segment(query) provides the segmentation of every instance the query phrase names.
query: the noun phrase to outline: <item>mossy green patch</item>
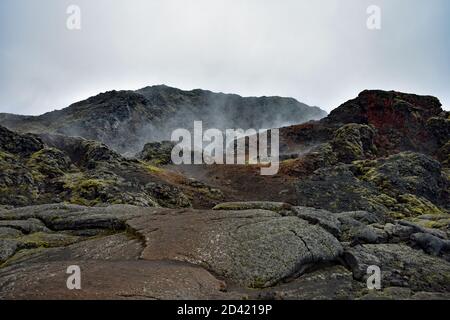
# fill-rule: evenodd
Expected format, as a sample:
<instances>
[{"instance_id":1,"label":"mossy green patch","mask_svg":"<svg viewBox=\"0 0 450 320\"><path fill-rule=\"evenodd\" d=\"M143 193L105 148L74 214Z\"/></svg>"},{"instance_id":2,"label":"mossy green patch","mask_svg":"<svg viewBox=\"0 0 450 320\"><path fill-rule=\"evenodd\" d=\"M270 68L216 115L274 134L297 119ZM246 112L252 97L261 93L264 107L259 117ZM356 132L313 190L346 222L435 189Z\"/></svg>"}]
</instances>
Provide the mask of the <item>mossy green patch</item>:
<instances>
[{"instance_id":1,"label":"mossy green patch","mask_svg":"<svg viewBox=\"0 0 450 320\"><path fill-rule=\"evenodd\" d=\"M36 152L32 154L27 162L27 164L36 180L41 181L47 178L53 178L61 176L69 169L70 165L70 160L59 150L52 148L46 148Z\"/></svg>"},{"instance_id":2,"label":"mossy green patch","mask_svg":"<svg viewBox=\"0 0 450 320\"><path fill-rule=\"evenodd\" d=\"M27 235L19 239L20 243L23 248L36 248L41 247L45 248L66 246L79 241L79 237L72 236L64 234L58 233L53 234L41 232L31 234Z\"/></svg>"},{"instance_id":3,"label":"mossy green patch","mask_svg":"<svg viewBox=\"0 0 450 320\"><path fill-rule=\"evenodd\" d=\"M421 216L411 219L411 221L423 227L428 228L437 229L448 230L450 226L450 214L445 213L447 214L437 215L429 215L429 214Z\"/></svg>"},{"instance_id":4,"label":"mossy green patch","mask_svg":"<svg viewBox=\"0 0 450 320\"><path fill-rule=\"evenodd\" d=\"M417 216L426 214L437 215L441 215L445 213L439 208L427 199L410 194L403 194L398 197L399 203L405 212L410 216Z\"/></svg>"},{"instance_id":5,"label":"mossy green patch","mask_svg":"<svg viewBox=\"0 0 450 320\"><path fill-rule=\"evenodd\" d=\"M37 255L43 252L43 251L47 249L43 247L35 247L37 248L25 249L21 249L18 251L11 257L2 264L0 264L0 269L11 265L17 263L30 259L32 256Z\"/></svg>"},{"instance_id":6,"label":"mossy green patch","mask_svg":"<svg viewBox=\"0 0 450 320\"><path fill-rule=\"evenodd\" d=\"M0 152L0 161L4 161L7 162L16 160L17 158L11 154L7 152L1 151Z\"/></svg>"},{"instance_id":7,"label":"mossy green patch","mask_svg":"<svg viewBox=\"0 0 450 320\"><path fill-rule=\"evenodd\" d=\"M69 201L70 203L88 206L94 206L106 201L108 196L107 188L116 182L115 181L103 179L87 178L83 175L78 173L79 174L74 174L66 175L64 181L64 188L69 191L70 195Z\"/></svg>"},{"instance_id":8,"label":"mossy green patch","mask_svg":"<svg viewBox=\"0 0 450 320\"><path fill-rule=\"evenodd\" d=\"M153 165L148 164L144 166L146 167L145 168L152 173L160 173L164 172L164 169L161 168Z\"/></svg>"},{"instance_id":9,"label":"mossy green patch","mask_svg":"<svg viewBox=\"0 0 450 320\"><path fill-rule=\"evenodd\" d=\"M369 198L376 203L378 203L390 208L394 207L397 203L397 200L385 194L378 194L380 195L375 195Z\"/></svg>"}]
</instances>

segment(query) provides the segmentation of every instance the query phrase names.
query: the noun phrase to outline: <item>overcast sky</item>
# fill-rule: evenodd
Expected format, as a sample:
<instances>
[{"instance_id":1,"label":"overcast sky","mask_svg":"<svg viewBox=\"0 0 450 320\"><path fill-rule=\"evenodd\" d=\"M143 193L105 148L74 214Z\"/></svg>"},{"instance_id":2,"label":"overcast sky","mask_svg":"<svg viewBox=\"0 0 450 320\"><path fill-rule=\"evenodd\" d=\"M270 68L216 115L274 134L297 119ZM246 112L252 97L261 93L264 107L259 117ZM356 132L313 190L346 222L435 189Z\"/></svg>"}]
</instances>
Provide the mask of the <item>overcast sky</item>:
<instances>
[{"instance_id":1,"label":"overcast sky","mask_svg":"<svg viewBox=\"0 0 450 320\"><path fill-rule=\"evenodd\" d=\"M307 0L70 0L0 0L0 111L22 114L37 114L65 107L74 102L104 91L115 89L137 89L148 85L165 84L183 89L200 88L249 96L273 95L292 96L305 103L319 106L329 111L367 88L376 88L434 95L449 109L450 105L450 1L446 0ZM72 3L81 8L81 30L66 29L67 8ZM373 3L381 8L381 30L369 30L366 25L368 15L365 11Z\"/></svg>"}]
</instances>

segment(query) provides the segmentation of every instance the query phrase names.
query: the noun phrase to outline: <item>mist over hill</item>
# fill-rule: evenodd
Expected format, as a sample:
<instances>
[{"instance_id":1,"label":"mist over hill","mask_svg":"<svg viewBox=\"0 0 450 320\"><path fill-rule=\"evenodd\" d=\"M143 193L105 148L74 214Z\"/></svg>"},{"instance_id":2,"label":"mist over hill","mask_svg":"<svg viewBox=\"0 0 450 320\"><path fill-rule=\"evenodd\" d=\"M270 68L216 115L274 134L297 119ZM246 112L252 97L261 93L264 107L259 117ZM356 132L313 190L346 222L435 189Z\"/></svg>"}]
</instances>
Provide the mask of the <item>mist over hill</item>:
<instances>
[{"instance_id":1,"label":"mist over hill","mask_svg":"<svg viewBox=\"0 0 450 320\"><path fill-rule=\"evenodd\" d=\"M9 129L21 132L44 133L54 133L72 136L77 136L102 142L121 153L140 151L146 142L168 140L173 130L179 128L192 129L194 121L203 121L204 127L222 129L252 128L256 129L275 128L302 123L312 120L316 120L326 116L326 112L317 107L311 107L292 98L276 97L243 97L233 94L216 93L198 89L190 91L186 91L162 85L147 87L134 91L112 91L103 93L73 104L62 110L54 111L38 116L24 116L8 114L0 114L0 123Z\"/></svg>"}]
</instances>

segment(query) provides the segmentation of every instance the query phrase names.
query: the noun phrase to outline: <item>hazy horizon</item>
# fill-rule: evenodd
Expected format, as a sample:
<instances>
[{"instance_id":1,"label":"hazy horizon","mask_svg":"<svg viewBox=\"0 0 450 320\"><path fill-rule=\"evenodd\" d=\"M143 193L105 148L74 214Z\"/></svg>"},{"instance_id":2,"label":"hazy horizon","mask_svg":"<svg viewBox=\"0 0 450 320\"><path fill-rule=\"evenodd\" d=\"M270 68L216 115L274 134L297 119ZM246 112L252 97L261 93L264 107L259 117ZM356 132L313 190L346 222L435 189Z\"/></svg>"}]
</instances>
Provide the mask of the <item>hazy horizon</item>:
<instances>
[{"instance_id":1,"label":"hazy horizon","mask_svg":"<svg viewBox=\"0 0 450 320\"><path fill-rule=\"evenodd\" d=\"M116 0L86 0L62 1L2 0L0 6L0 112L35 115L67 107L71 104L102 92L113 90L136 90L143 87L162 84L184 90L200 89L249 96L275 96L292 97L303 103L321 108L328 112L367 89L392 90L438 97L446 110L450 110L450 19L450 3L445 0L420 1L396 0L369 1L365 0L320 0L315 2L287 0L281 5L278 1L243 0L238 2L219 0L133 0L125 2ZM67 7L74 4L81 8L81 30L67 30ZM368 6L374 4L381 8L381 30L369 30L366 25Z\"/></svg>"}]
</instances>

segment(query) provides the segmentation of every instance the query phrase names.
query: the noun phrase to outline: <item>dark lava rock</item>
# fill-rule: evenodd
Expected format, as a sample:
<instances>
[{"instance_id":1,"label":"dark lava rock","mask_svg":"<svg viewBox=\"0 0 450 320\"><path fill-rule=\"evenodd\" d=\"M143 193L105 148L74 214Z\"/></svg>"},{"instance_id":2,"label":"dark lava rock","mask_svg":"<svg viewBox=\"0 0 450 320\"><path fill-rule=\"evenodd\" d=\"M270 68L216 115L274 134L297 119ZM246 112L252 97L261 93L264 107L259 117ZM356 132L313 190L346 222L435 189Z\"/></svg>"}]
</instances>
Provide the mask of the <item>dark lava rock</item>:
<instances>
[{"instance_id":1,"label":"dark lava rock","mask_svg":"<svg viewBox=\"0 0 450 320\"><path fill-rule=\"evenodd\" d=\"M226 211L169 211L161 209L151 216L133 219L127 222L137 233L142 234L146 241L146 247L142 254L142 259L153 260L170 259L190 262L201 265L235 283L250 287L266 287L272 285L289 276L302 272L311 265L335 260L342 252L341 246L337 239L320 227L312 225L301 219L294 217L283 217L271 211L261 210Z\"/></svg>"},{"instance_id":2,"label":"dark lava rock","mask_svg":"<svg viewBox=\"0 0 450 320\"><path fill-rule=\"evenodd\" d=\"M339 161L346 163L349 163L355 160L361 160L375 156L377 152L377 150L374 144L374 140L376 132L372 127L366 125L354 124L348 124L338 129L335 133L331 143Z\"/></svg>"},{"instance_id":3,"label":"dark lava rock","mask_svg":"<svg viewBox=\"0 0 450 320\"><path fill-rule=\"evenodd\" d=\"M72 244L62 241L44 247L37 245L20 247L27 236L12 240L1 240L4 264L0 271L0 297L6 298L94 298L120 297L120 292L139 292L134 294L128 293L123 298L147 297L170 298L191 298L221 296L226 284L210 275L207 269L233 283L253 287L264 287L278 282L284 278L302 273L311 266L334 261L342 254L342 247L333 236L321 228L296 217L283 217L274 212L262 210L224 211L209 211L177 210L119 206L92 208L70 205L45 205L7 210L1 213L0 221L24 221L39 218L50 231L46 237L72 237L69 232L75 229L97 229L107 228L117 235L75 236ZM83 278L96 280L86 282L85 295L73 295L70 291L60 296L65 288L56 282L67 277L65 272L68 265L80 265L83 271ZM145 277L148 288L140 292L136 281L143 281ZM227 297L244 296L240 289ZM42 236L40 232L32 232L33 237ZM119 270L120 278L110 276ZM104 284L108 289L100 289L100 284ZM160 276L168 280L162 282Z\"/></svg>"},{"instance_id":4,"label":"dark lava rock","mask_svg":"<svg viewBox=\"0 0 450 320\"><path fill-rule=\"evenodd\" d=\"M353 279L352 272L346 269L342 266L329 266L303 275L287 283L284 283L271 288L267 288L250 292L250 298L268 300L344 300L355 299L357 296L357 292L361 290L362 284Z\"/></svg>"},{"instance_id":5,"label":"dark lava rock","mask_svg":"<svg viewBox=\"0 0 450 320\"><path fill-rule=\"evenodd\" d=\"M0 152L3 151L8 153L17 154L21 156L28 156L37 151L43 148L43 143L36 136L28 134L24 135L20 135L5 128L0 126Z\"/></svg>"},{"instance_id":6,"label":"dark lava rock","mask_svg":"<svg viewBox=\"0 0 450 320\"><path fill-rule=\"evenodd\" d=\"M429 130L427 122L430 118L442 115L442 111L441 104L437 98L429 96L422 96L391 91L367 90L360 93L358 97L343 104L331 112L329 116L323 120L325 123L334 124L338 123L343 124L353 123L371 125L377 130L376 141L378 149L386 154L397 151L404 151L408 150L429 153L438 148L442 139L441 133L435 134L436 130Z\"/></svg>"},{"instance_id":7,"label":"dark lava rock","mask_svg":"<svg viewBox=\"0 0 450 320\"><path fill-rule=\"evenodd\" d=\"M0 264L4 262L8 259L14 255L18 248L18 242L14 240L0 239Z\"/></svg>"},{"instance_id":8,"label":"dark lava rock","mask_svg":"<svg viewBox=\"0 0 450 320\"><path fill-rule=\"evenodd\" d=\"M356 210L365 210L378 212L383 211L383 208L375 203L371 203L368 197L374 194L376 189L369 182L358 179L353 173L350 166L346 165L340 165L338 166L325 168L316 170L311 176L299 179L296 185L296 193L298 205L310 207L321 208L334 212L338 212Z\"/></svg>"},{"instance_id":9,"label":"dark lava rock","mask_svg":"<svg viewBox=\"0 0 450 320\"><path fill-rule=\"evenodd\" d=\"M172 163L171 156L172 150L176 144L169 141L159 142L147 143L144 148L136 157L144 161L157 165L166 165Z\"/></svg>"},{"instance_id":10,"label":"dark lava rock","mask_svg":"<svg viewBox=\"0 0 450 320\"><path fill-rule=\"evenodd\" d=\"M450 241L439 238L428 233L416 233L411 236L411 241L419 247L423 249L426 253L437 256L444 252L450 251Z\"/></svg>"},{"instance_id":11,"label":"dark lava rock","mask_svg":"<svg viewBox=\"0 0 450 320\"><path fill-rule=\"evenodd\" d=\"M428 130L432 132L437 141L439 147L445 144L449 141L450 137L450 117L445 117L445 114L444 116L438 117L434 117L430 118L427 122Z\"/></svg>"},{"instance_id":12,"label":"dark lava rock","mask_svg":"<svg viewBox=\"0 0 450 320\"><path fill-rule=\"evenodd\" d=\"M442 259L411 248L405 244L378 243L351 246L344 242L345 252L338 239L324 229L336 230L341 238L350 228L363 226L381 230L384 222L379 215L361 211L332 214L328 211L302 207L283 209L280 213L291 212L289 217L271 211L258 209L244 210L202 210L147 208L125 205L95 208L63 204L54 204L1 210L0 221L8 227L0 227L0 298L5 299L215 299L367 299L390 298L393 291L388 287L401 287L403 293L396 298L420 299L445 296L450 290L450 263ZM382 271L382 292L368 294L365 282L369 265L378 265ZM79 265L82 271L82 291L66 290L67 269L71 265ZM30 221L39 223L47 229L26 227ZM420 238L414 235L412 245L419 246ZM24 232L9 232L18 228Z\"/></svg>"},{"instance_id":13,"label":"dark lava rock","mask_svg":"<svg viewBox=\"0 0 450 320\"><path fill-rule=\"evenodd\" d=\"M442 165L445 167L449 168L450 166L450 140L440 148L437 153L437 157L440 162L441 160Z\"/></svg>"},{"instance_id":14,"label":"dark lava rock","mask_svg":"<svg viewBox=\"0 0 450 320\"><path fill-rule=\"evenodd\" d=\"M374 265L381 268L382 276L381 283L382 287L406 287L415 291L450 292L450 263L442 259L427 255L421 251L415 250L403 244L367 244L345 249L345 260L352 269L355 279L363 280L367 279L367 267Z\"/></svg>"},{"instance_id":15,"label":"dark lava rock","mask_svg":"<svg viewBox=\"0 0 450 320\"><path fill-rule=\"evenodd\" d=\"M291 176L301 177L310 175L315 171L319 169L335 165L339 163L337 154L334 152L333 148L330 143L323 143L311 148L307 148L306 154L301 155L299 159L289 160L283 163L280 169L281 173Z\"/></svg>"},{"instance_id":16,"label":"dark lava rock","mask_svg":"<svg viewBox=\"0 0 450 320\"><path fill-rule=\"evenodd\" d=\"M285 172L292 175L301 175L310 174L316 169L342 162L347 163L359 159L370 159L381 156L387 156L405 151L419 152L439 158L441 153L439 149L450 140L450 120L448 113L444 112L438 99L430 96L421 96L391 91L367 90L360 93L358 97L343 104L331 112L329 116L317 122L312 122L301 125L282 128L280 137L281 156L296 154L301 158L296 162L292 163L285 168ZM331 148L322 148L317 154L317 146L331 144Z\"/></svg>"},{"instance_id":17,"label":"dark lava rock","mask_svg":"<svg viewBox=\"0 0 450 320\"><path fill-rule=\"evenodd\" d=\"M192 265L163 261L124 260L120 261L77 261L65 260L12 267L0 271L0 299L24 299L39 300L43 299L74 300L108 299L113 300L131 299L135 300L204 299L230 299L230 295L223 293L224 286L223 282L217 279L206 270ZM68 290L66 286L67 277L66 270L70 265L81 265L82 271L82 290Z\"/></svg>"},{"instance_id":18,"label":"dark lava rock","mask_svg":"<svg viewBox=\"0 0 450 320\"><path fill-rule=\"evenodd\" d=\"M382 213L392 216L415 216L432 213L437 214L445 212L449 203L449 190L450 180L443 174L441 166L438 162L427 156L415 153L401 153L390 157L374 160L357 161L349 165L339 165L317 170L310 176L300 179L297 183L298 204L329 210L333 212L360 210Z\"/></svg>"},{"instance_id":19,"label":"dark lava rock","mask_svg":"<svg viewBox=\"0 0 450 320\"><path fill-rule=\"evenodd\" d=\"M136 160L128 159L111 150L104 144L79 138L67 137L60 135L42 135L40 139L25 135L17 134L2 128L11 138L0 140L0 203L4 205L23 206L37 204L67 202L91 206L106 204L131 204L145 206L187 207L191 205L189 199L178 188L156 176L150 168ZM22 144L16 148L12 148L13 143Z\"/></svg>"},{"instance_id":20,"label":"dark lava rock","mask_svg":"<svg viewBox=\"0 0 450 320\"><path fill-rule=\"evenodd\" d=\"M306 207L293 207L292 210L294 215L309 222L313 224L317 224L332 234L336 237L339 237L341 233L341 223L337 217L330 212L325 210L318 209Z\"/></svg>"}]
</instances>

